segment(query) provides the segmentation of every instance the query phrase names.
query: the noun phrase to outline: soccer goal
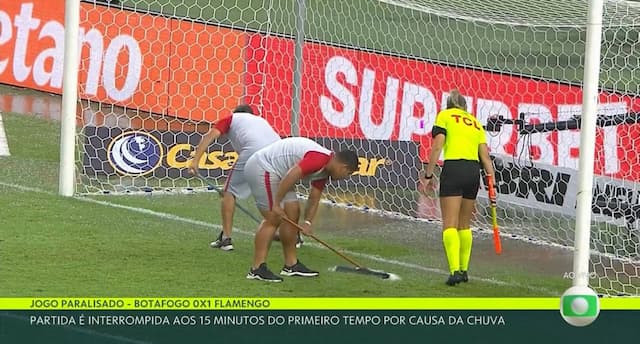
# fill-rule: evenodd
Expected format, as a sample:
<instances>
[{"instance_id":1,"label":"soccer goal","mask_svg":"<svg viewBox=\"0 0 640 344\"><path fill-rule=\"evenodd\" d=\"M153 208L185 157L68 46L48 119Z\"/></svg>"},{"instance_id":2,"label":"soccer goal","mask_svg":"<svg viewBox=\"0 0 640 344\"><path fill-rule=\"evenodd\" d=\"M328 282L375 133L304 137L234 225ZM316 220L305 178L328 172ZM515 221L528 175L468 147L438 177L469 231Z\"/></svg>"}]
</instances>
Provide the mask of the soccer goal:
<instances>
[{"instance_id":1,"label":"soccer goal","mask_svg":"<svg viewBox=\"0 0 640 344\"><path fill-rule=\"evenodd\" d=\"M584 75L589 1L454 0L260 1L226 0L196 0L144 1L122 0L118 4L96 1L67 1L67 20L77 30L66 29L67 41L78 41L77 49L67 47L66 71L79 66L78 83L66 73L65 112L73 117L62 127L68 134L63 149L61 191L64 195L194 191L204 188L202 182L191 177L185 169L195 145L212 122L227 115L237 103L250 103L284 136L308 136L332 148L353 148L360 153L360 168L352 179L330 186L327 202L415 219L438 219L437 204L415 193L418 173L429 149L431 127L451 88L457 88L466 96L469 109L485 126L495 166L499 213L503 236L543 245L573 248L580 189L579 152L596 152L588 210L590 222L590 286L605 294L640 295L640 160L638 135L640 131L640 7L632 1L604 0L600 51L599 74L591 81L594 116L583 115ZM214 144L200 162L201 173L213 179L225 176L237 156L225 142ZM487 228L486 185L482 187L476 227ZM581 144L581 130L584 121L595 127L595 136ZM50 1L34 0L29 10L45 15Z\"/></svg>"}]
</instances>

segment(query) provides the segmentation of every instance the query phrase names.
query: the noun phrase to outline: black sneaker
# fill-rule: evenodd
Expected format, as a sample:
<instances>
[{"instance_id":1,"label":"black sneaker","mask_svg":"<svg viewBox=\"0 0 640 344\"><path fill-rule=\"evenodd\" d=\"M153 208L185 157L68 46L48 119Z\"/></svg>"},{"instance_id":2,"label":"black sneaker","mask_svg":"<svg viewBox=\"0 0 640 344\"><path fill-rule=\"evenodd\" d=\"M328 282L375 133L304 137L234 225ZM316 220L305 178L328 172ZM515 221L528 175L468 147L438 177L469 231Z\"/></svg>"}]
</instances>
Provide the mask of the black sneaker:
<instances>
[{"instance_id":1,"label":"black sneaker","mask_svg":"<svg viewBox=\"0 0 640 344\"><path fill-rule=\"evenodd\" d=\"M254 279L269 282L282 282L283 280L282 278L276 275L268 269L265 263L263 263L256 269L250 269L250 272L246 276L247 279Z\"/></svg>"},{"instance_id":2,"label":"black sneaker","mask_svg":"<svg viewBox=\"0 0 640 344\"><path fill-rule=\"evenodd\" d=\"M446 282L447 285L452 286L453 286L463 281L463 276L461 272L457 271L452 274L449 277Z\"/></svg>"},{"instance_id":3,"label":"black sneaker","mask_svg":"<svg viewBox=\"0 0 640 344\"><path fill-rule=\"evenodd\" d=\"M231 238L227 238L223 239L222 238L223 233L221 232L216 240L210 243L210 247L213 248L218 248L224 251L230 251L234 249Z\"/></svg>"},{"instance_id":4,"label":"black sneaker","mask_svg":"<svg viewBox=\"0 0 640 344\"><path fill-rule=\"evenodd\" d=\"M281 275L290 276L313 277L318 276L320 272L314 271L309 269L305 266L298 260L293 266L288 267L284 266L280 273Z\"/></svg>"},{"instance_id":5,"label":"black sneaker","mask_svg":"<svg viewBox=\"0 0 640 344\"><path fill-rule=\"evenodd\" d=\"M467 271L459 271L461 272L462 282L466 282L465 283L469 281Z\"/></svg>"},{"instance_id":6,"label":"black sneaker","mask_svg":"<svg viewBox=\"0 0 640 344\"><path fill-rule=\"evenodd\" d=\"M303 245L304 241L302 238L302 236L298 233L296 245L296 248L300 248Z\"/></svg>"}]
</instances>

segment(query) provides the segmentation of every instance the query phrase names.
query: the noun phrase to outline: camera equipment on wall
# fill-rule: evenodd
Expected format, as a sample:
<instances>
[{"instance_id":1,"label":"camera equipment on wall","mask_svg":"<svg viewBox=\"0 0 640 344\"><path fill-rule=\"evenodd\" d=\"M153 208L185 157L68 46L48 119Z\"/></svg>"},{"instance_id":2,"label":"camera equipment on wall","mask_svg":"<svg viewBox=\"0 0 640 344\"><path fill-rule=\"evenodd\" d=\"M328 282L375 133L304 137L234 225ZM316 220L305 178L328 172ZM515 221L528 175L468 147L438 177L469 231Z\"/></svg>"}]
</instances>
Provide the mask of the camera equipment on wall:
<instances>
[{"instance_id":1,"label":"camera equipment on wall","mask_svg":"<svg viewBox=\"0 0 640 344\"><path fill-rule=\"evenodd\" d=\"M499 132L503 125L514 125L518 136L518 141L525 140L530 146L530 135L532 134L568 130L580 129L581 125L581 116L577 115L568 120L562 121L557 121L534 124L527 124L526 119L529 114L521 112L517 119L506 118L503 116L493 116L488 118L485 128L486 132ZM607 215L616 218L624 218L629 229L633 228L633 224L640 219L640 205L625 202L615 197L594 197L592 207L593 213ZM640 123L640 112L630 112L626 113L613 115L598 115L596 125L599 127L617 126L627 124L635 124ZM520 154L514 155L514 165L518 165L517 163L520 158ZM529 155L527 162L529 162L529 168L533 167L533 159ZM520 168L527 170L526 165Z\"/></svg>"}]
</instances>

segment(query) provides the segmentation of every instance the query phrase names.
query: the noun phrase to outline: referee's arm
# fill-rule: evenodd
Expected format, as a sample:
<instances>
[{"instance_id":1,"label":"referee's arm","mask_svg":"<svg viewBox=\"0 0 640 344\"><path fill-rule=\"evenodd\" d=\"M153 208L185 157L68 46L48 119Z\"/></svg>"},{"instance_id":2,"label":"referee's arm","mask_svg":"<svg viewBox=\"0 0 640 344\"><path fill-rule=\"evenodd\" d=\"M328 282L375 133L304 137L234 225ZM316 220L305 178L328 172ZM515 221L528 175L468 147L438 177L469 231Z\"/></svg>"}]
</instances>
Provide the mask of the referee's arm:
<instances>
[{"instance_id":1,"label":"referee's arm","mask_svg":"<svg viewBox=\"0 0 640 344\"><path fill-rule=\"evenodd\" d=\"M430 151L428 161L424 169L424 173L423 177L426 179L430 179L433 178L433 174L438 160L441 154L445 141L446 129L438 126L434 126L432 130L432 137L433 137Z\"/></svg>"}]
</instances>

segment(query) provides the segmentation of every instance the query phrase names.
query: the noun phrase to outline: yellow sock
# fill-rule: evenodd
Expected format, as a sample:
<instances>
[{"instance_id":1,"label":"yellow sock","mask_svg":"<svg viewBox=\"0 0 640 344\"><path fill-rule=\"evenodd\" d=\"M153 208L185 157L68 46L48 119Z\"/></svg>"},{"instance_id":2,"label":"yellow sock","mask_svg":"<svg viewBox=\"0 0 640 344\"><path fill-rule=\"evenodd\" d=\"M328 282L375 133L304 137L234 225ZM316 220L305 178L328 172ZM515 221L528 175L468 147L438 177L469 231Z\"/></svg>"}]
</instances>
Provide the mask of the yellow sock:
<instances>
[{"instance_id":1,"label":"yellow sock","mask_svg":"<svg viewBox=\"0 0 640 344\"><path fill-rule=\"evenodd\" d=\"M460 270L467 271L468 269L470 259L472 244L472 233L470 229L462 229L457 231L458 233L460 245Z\"/></svg>"},{"instance_id":2,"label":"yellow sock","mask_svg":"<svg viewBox=\"0 0 640 344\"><path fill-rule=\"evenodd\" d=\"M448 261L450 271L452 274L460 269L460 242L458 234L456 228L448 228L443 231L443 241Z\"/></svg>"}]
</instances>

